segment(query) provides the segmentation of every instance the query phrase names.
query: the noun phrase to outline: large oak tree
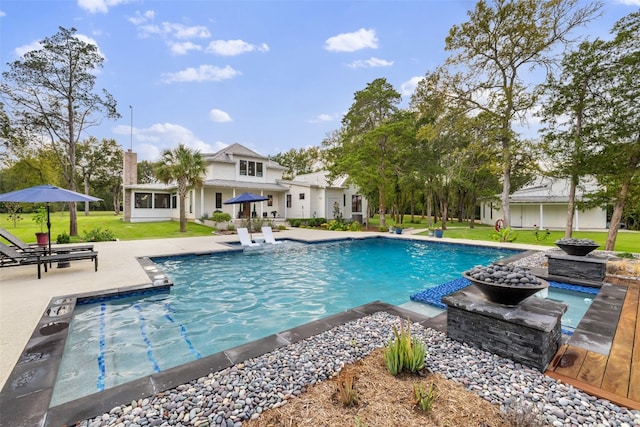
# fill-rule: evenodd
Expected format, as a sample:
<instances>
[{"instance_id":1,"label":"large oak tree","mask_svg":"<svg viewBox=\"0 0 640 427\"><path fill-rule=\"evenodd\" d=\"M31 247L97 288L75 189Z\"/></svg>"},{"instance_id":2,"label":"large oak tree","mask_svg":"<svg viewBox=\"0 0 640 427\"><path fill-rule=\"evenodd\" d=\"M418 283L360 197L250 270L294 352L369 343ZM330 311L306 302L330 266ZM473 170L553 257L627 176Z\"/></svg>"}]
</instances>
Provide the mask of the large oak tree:
<instances>
[{"instance_id":1,"label":"large oak tree","mask_svg":"<svg viewBox=\"0 0 640 427\"><path fill-rule=\"evenodd\" d=\"M89 128L100 124L105 117L114 119L119 117L114 98L104 89L101 94L95 93L96 73L103 65L104 59L95 44L86 42L77 36L75 28L68 29L60 27L58 33L41 41L40 48L27 52L19 59L9 64L8 71L3 72L0 90L6 103L7 113L13 122L13 126L24 130L32 139L40 141L54 152L60 163L68 189L76 191L76 147L85 131ZM70 235L77 236L77 216L75 203L70 203Z\"/></svg>"},{"instance_id":2,"label":"large oak tree","mask_svg":"<svg viewBox=\"0 0 640 427\"><path fill-rule=\"evenodd\" d=\"M511 176L514 165L514 153L518 139L513 130L513 123L524 118L536 104L536 98L531 77L536 69L543 67L552 68L555 58L553 54L556 45L571 42L569 37L572 30L587 23L595 17L602 6L598 1L578 8L578 0L496 0L492 3L482 0L476 4L475 10L468 12L469 20L463 24L453 26L446 39L446 49L455 52L448 59L446 64L452 71L451 85L446 92L451 98L466 102L469 110L484 111L500 124L496 137L501 149L503 191L501 197L506 226L511 224L509 198L511 191Z\"/></svg>"}]
</instances>

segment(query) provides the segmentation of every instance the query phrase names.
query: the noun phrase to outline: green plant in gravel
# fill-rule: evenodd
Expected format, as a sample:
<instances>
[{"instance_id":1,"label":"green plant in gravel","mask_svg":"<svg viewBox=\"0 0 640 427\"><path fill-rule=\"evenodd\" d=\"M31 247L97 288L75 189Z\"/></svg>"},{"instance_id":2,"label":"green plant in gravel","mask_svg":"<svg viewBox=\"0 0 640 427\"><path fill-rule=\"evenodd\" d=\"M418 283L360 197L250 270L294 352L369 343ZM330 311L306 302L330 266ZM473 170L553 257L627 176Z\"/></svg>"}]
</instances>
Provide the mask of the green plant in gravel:
<instances>
[{"instance_id":1,"label":"green plant in gravel","mask_svg":"<svg viewBox=\"0 0 640 427\"><path fill-rule=\"evenodd\" d=\"M391 374L395 376L404 371L415 373L421 371L425 367L426 346L416 338L411 336L410 324L407 320L406 330L401 320L399 330L393 325L394 339L390 340L388 345L384 351L384 360L386 368Z\"/></svg>"},{"instance_id":2,"label":"green plant in gravel","mask_svg":"<svg viewBox=\"0 0 640 427\"><path fill-rule=\"evenodd\" d=\"M416 401L416 405L424 412L428 413L432 408L437 398L437 393L434 382L426 389L425 389L423 384L418 383L414 383L413 388Z\"/></svg>"}]
</instances>

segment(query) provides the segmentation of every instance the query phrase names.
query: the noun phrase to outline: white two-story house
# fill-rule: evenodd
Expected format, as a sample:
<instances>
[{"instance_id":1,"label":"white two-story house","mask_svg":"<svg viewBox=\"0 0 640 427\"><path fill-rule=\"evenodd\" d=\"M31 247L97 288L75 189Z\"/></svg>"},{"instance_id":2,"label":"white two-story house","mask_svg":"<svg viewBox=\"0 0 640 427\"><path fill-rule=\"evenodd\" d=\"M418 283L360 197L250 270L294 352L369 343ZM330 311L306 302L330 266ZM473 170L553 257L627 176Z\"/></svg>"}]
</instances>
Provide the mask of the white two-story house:
<instances>
[{"instance_id":1,"label":"white two-story house","mask_svg":"<svg viewBox=\"0 0 640 427\"><path fill-rule=\"evenodd\" d=\"M292 180L282 180L285 167L239 144L233 144L213 154L201 154L206 166L204 185L198 188L188 188L186 200L186 215L188 220L198 219L217 211L225 212L231 215L232 220L252 217L276 219L298 219L315 217L333 219L336 213L348 220L362 221L366 217L367 203L363 196L354 187L347 185L344 176L329 182L327 171L298 176ZM138 184L136 170L137 154L127 150L124 154L124 220L130 222L166 221L179 219L177 188L175 183ZM224 202L245 192L249 192L266 197L266 201L257 203L235 204L228 205Z\"/></svg>"}]
</instances>

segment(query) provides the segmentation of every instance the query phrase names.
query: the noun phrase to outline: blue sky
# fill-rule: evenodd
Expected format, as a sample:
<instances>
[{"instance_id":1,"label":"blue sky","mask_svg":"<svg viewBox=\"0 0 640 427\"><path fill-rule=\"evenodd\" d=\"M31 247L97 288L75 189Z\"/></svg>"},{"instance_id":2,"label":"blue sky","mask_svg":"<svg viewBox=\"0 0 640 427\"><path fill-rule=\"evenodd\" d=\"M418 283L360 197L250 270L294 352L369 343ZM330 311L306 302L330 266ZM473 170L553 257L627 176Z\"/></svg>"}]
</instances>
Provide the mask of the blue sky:
<instances>
[{"instance_id":1,"label":"blue sky","mask_svg":"<svg viewBox=\"0 0 640 427\"><path fill-rule=\"evenodd\" d=\"M337 0L237 1L103 0L3 0L0 4L0 70L6 70L6 63L18 59L20 54L37 47L38 41L57 32L59 26L76 28L81 36L96 43L106 59L95 88L105 88L115 97L122 118L88 130L88 134L101 138L113 138L127 149L132 145L140 160L157 160L161 151L182 142L204 153L215 152L227 145L238 142L264 155L276 154L290 149L319 145L328 133L340 127L340 120L352 103L354 94L376 78L385 77L403 96L403 107L407 103L418 79L442 63L448 54L444 49L444 39L452 25L463 23L476 1L445 0L347 1ZM604 0L603 16L581 31L585 36L609 38L608 31L616 20L638 9L640 0ZM133 120L133 139L130 125Z\"/></svg>"}]
</instances>

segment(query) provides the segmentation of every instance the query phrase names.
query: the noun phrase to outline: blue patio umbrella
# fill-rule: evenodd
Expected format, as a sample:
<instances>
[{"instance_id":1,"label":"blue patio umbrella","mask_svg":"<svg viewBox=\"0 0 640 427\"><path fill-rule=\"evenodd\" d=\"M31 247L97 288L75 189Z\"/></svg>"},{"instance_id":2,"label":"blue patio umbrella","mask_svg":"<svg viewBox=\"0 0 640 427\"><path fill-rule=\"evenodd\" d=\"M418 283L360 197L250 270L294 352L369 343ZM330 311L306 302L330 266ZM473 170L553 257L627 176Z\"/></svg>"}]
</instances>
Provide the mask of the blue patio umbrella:
<instances>
[{"instance_id":1,"label":"blue patio umbrella","mask_svg":"<svg viewBox=\"0 0 640 427\"><path fill-rule=\"evenodd\" d=\"M254 194L253 193L245 192L222 203L227 204L240 204L250 202L248 203L255 202L253 203L268 200L268 197L263 196ZM249 231L251 234L251 212L249 215Z\"/></svg>"},{"instance_id":2,"label":"blue patio umbrella","mask_svg":"<svg viewBox=\"0 0 640 427\"><path fill-rule=\"evenodd\" d=\"M79 193L47 184L23 189L7 193L0 194L0 202L45 203L47 208L47 224L49 243L49 253L51 253L51 237L50 233L51 229L49 203L54 202L87 202L100 201L102 199Z\"/></svg>"}]
</instances>

